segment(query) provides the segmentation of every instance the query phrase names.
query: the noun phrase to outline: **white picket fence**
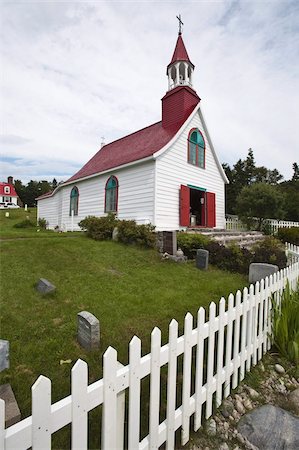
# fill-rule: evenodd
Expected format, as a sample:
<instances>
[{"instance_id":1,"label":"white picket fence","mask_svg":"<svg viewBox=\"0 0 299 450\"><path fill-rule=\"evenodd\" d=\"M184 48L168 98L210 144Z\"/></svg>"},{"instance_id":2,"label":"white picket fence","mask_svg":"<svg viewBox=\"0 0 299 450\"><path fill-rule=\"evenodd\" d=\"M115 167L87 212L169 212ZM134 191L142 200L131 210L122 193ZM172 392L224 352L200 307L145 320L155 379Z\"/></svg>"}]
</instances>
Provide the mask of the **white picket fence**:
<instances>
[{"instance_id":1,"label":"white picket fence","mask_svg":"<svg viewBox=\"0 0 299 450\"><path fill-rule=\"evenodd\" d=\"M281 220L269 219L264 219L263 224L267 224L270 228L272 233L274 234L279 230L277 229L285 227L288 228L295 227L299 227L299 222L285 221ZM233 231L247 231L248 227L236 216L229 216L227 217L226 218L226 230Z\"/></svg>"},{"instance_id":2,"label":"white picket fence","mask_svg":"<svg viewBox=\"0 0 299 450\"><path fill-rule=\"evenodd\" d=\"M164 442L168 450L174 449L176 430L181 429L181 444L185 445L189 440L191 417L194 416L193 425L195 432L201 427L203 415L206 419L211 416L214 399L217 407L244 378L246 372L260 360L270 347L269 335L271 331L271 297L273 293L278 301L287 282L295 289L299 277L299 247L287 246L285 251L294 253L297 261L288 267L244 290L228 297L228 306L222 297L217 307L215 303L210 303L208 320L206 321L204 307L199 309L195 329L192 316L189 312L185 318L183 335L178 337L178 324L176 320L172 320L169 327L169 343L161 347L161 330L155 327L151 335L151 353L141 357L141 341L135 335L129 345L129 365L119 367L116 350L109 346L103 357L103 378L88 386L88 368L85 362L78 360L71 371L71 395L51 405L51 380L41 375L32 387L32 416L4 430L4 402L0 400L0 448L5 450L28 449L51 449L51 435L71 422L71 449L88 449L88 412L102 405L101 448L105 450L120 449L124 448L124 432L128 437L128 449L158 449ZM142 438L140 432L141 401L140 397L142 380L150 375L149 425L147 435ZM166 419L161 422L159 418L161 402L160 395L161 379L160 375L161 368L168 364ZM179 355L183 355L182 396L181 406L177 407L177 365ZM125 398L128 394L128 419L125 423Z\"/></svg>"},{"instance_id":3,"label":"white picket fence","mask_svg":"<svg viewBox=\"0 0 299 450\"><path fill-rule=\"evenodd\" d=\"M299 246L293 245L294 244L285 243L285 249L287 260L287 265L289 266L294 264L297 262L299 262Z\"/></svg>"}]
</instances>

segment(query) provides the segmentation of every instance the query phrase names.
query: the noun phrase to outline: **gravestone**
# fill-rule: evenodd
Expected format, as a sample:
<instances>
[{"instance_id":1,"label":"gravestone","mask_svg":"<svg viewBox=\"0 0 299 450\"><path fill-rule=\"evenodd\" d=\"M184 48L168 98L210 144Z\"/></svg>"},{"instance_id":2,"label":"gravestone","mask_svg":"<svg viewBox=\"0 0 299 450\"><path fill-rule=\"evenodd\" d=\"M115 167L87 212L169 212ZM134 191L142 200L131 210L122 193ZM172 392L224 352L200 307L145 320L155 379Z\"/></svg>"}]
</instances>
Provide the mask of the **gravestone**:
<instances>
[{"instance_id":1,"label":"gravestone","mask_svg":"<svg viewBox=\"0 0 299 450\"><path fill-rule=\"evenodd\" d=\"M4 370L9 368L9 341L0 339L0 372Z\"/></svg>"},{"instance_id":2,"label":"gravestone","mask_svg":"<svg viewBox=\"0 0 299 450\"><path fill-rule=\"evenodd\" d=\"M40 278L36 286L37 291L43 294L47 294L55 292L56 288L52 283L47 280L43 278Z\"/></svg>"},{"instance_id":3,"label":"gravestone","mask_svg":"<svg viewBox=\"0 0 299 450\"><path fill-rule=\"evenodd\" d=\"M249 283L255 283L277 272L278 272L279 269L277 265L275 265L264 263L251 263L249 267Z\"/></svg>"},{"instance_id":4,"label":"gravestone","mask_svg":"<svg viewBox=\"0 0 299 450\"><path fill-rule=\"evenodd\" d=\"M196 255L196 266L198 269L207 270L208 266L209 255L209 251L202 249L198 249Z\"/></svg>"},{"instance_id":5,"label":"gravestone","mask_svg":"<svg viewBox=\"0 0 299 450\"><path fill-rule=\"evenodd\" d=\"M77 338L80 345L87 350L95 349L99 347L100 339L100 326L99 321L94 315L87 311L83 311L77 314L78 321Z\"/></svg>"},{"instance_id":6,"label":"gravestone","mask_svg":"<svg viewBox=\"0 0 299 450\"><path fill-rule=\"evenodd\" d=\"M171 255L176 255L177 253L177 232L175 231L163 231L162 237L163 241L163 250L164 254L165 252Z\"/></svg>"},{"instance_id":7,"label":"gravestone","mask_svg":"<svg viewBox=\"0 0 299 450\"><path fill-rule=\"evenodd\" d=\"M13 392L10 384L3 384L5 385L0 385L0 398L5 401L5 427L7 428L16 423L20 421L21 417L20 409L19 408Z\"/></svg>"}]
</instances>

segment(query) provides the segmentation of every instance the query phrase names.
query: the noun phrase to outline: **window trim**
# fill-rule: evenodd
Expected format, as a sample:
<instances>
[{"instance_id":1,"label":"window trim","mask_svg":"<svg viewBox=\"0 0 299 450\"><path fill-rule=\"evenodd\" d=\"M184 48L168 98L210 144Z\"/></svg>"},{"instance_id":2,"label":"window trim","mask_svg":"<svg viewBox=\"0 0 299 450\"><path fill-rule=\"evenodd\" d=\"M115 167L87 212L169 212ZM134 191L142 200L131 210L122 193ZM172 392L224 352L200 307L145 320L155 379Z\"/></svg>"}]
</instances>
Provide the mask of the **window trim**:
<instances>
[{"instance_id":1,"label":"window trim","mask_svg":"<svg viewBox=\"0 0 299 450\"><path fill-rule=\"evenodd\" d=\"M192 128L189 132L187 140L188 142L188 163L199 168L204 169L206 168L206 142L203 133L197 128ZM198 132L201 136L204 144L204 148L195 143L190 140L191 136L194 131ZM196 162L194 165L191 161L190 147L190 143L195 144L196 146ZM199 165L198 159L199 155L199 148L203 150L203 166Z\"/></svg>"},{"instance_id":2,"label":"window trim","mask_svg":"<svg viewBox=\"0 0 299 450\"><path fill-rule=\"evenodd\" d=\"M10 194L10 186L5 186L4 189L4 194Z\"/></svg>"},{"instance_id":3,"label":"window trim","mask_svg":"<svg viewBox=\"0 0 299 450\"><path fill-rule=\"evenodd\" d=\"M79 204L79 190L77 186L73 186L70 192L70 203L69 216L72 216L72 211L74 211L74 215L74 216L78 216ZM72 208L72 199L75 197L76 197L77 201L76 202L76 209L74 210ZM75 189L77 192L77 196L73 196L72 197L72 193Z\"/></svg>"},{"instance_id":4,"label":"window trim","mask_svg":"<svg viewBox=\"0 0 299 450\"><path fill-rule=\"evenodd\" d=\"M107 180L105 186L105 191L104 208L104 212L107 213L111 212L112 213L117 213L118 211L118 196L119 184L118 179L115 175L111 175ZM108 189L112 189L113 188L107 188L108 184L111 179L113 179L116 181L116 185L113 189L116 189L116 197L115 206L116 206L115 210L107 210L107 193Z\"/></svg>"}]
</instances>

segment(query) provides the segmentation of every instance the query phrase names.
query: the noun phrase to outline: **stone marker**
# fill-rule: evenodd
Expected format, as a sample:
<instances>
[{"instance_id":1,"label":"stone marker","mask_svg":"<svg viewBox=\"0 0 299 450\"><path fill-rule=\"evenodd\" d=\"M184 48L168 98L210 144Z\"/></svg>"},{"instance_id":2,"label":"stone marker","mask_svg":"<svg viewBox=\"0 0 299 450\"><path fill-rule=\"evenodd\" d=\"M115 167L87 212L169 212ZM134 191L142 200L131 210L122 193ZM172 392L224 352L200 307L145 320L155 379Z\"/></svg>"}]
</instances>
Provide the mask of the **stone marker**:
<instances>
[{"instance_id":1,"label":"stone marker","mask_svg":"<svg viewBox=\"0 0 299 450\"><path fill-rule=\"evenodd\" d=\"M257 408L244 416L240 420L237 427L242 436L248 439L250 443L260 449L267 450L281 449L286 450L294 450L299 448L299 418L288 412L278 407L268 404Z\"/></svg>"},{"instance_id":2,"label":"stone marker","mask_svg":"<svg viewBox=\"0 0 299 450\"><path fill-rule=\"evenodd\" d=\"M0 340L0 372L8 368L9 368L9 341L5 340Z\"/></svg>"},{"instance_id":3,"label":"stone marker","mask_svg":"<svg viewBox=\"0 0 299 450\"><path fill-rule=\"evenodd\" d=\"M100 339L100 327L99 320L92 314L86 311L83 311L77 314L78 319L78 323L77 338L80 345L84 348L88 350L95 349L99 347Z\"/></svg>"},{"instance_id":4,"label":"stone marker","mask_svg":"<svg viewBox=\"0 0 299 450\"><path fill-rule=\"evenodd\" d=\"M5 385L0 385L0 398L5 401L5 427L7 428L16 423L20 421L21 417L20 409L19 408L13 392L10 384L3 384Z\"/></svg>"},{"instance_id":5,"label":"stone marker","mask_svg":"<svg viewBox=\"0 0 299 450\"><path fill-rule=\"evenodd\" d=\"M118 228L116 227L114 227L112 234L112 239L113 241L117 241L118 239Z\"/></svg>"},{"instance_id":6,"label":"stone marker","mask_svg":"<svg viewBox=\"0 0 299 450\"><path fill-rule=\"evenodd\" d=\"M279 269L277 265L275 265L264 263L251 263L249 267L249 283L255 283L260 280L270 276L271 275L277 272L278 272Z\"/></svg>"},{"instance_id":7,"label":"stone marker","mask_svg":"<svg viewBox=\"0 0 299 450\"><path fill-rule=\"evenodd\" d=\"M56 287L50 282L47 280L43 278L40 278L36 286L37 291L43 294L47 294L52 293L56 291Z\"/></svg>"},{"instance_id":8,"label":"stone marker","mask_svg":"<svg viewBox=\"0 0 299 450\"><path fill-rule=\"evenodd\" d=\"M198 269L202 269L207 270L208 267L209 251L202 249L198 249L196 255L196 266Z\"/></svg>"}]
</instances>

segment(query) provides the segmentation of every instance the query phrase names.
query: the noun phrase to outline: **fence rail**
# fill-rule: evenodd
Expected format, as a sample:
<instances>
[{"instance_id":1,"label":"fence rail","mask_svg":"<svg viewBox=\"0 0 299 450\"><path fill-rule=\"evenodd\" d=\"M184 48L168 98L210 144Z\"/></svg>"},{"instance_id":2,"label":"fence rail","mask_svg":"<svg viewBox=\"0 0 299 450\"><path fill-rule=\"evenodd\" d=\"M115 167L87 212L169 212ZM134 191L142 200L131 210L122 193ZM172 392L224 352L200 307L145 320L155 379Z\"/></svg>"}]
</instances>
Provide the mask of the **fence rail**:
<instances>
[{"instance_id":1,"label":"fence rail","mask_svg":"<svg viewBox=\"0 0 299 450\"><path fill-rule=\"evenodd\" d=\"M103 357L103 378L88 386L88 368L85 362L79 359L71 370L71 395L51 405L51 380L41 375L32 387L32 416L4 430L4 402L0 400L0 448L5 450L20 449L51 449L51 435L71 422L72 449L88 449L88 412L101 405L103 406L102 421L101 448L105 450L124 448L124 431L128 437L128 449L157 449L165 442L168 450L174 449L176 430L181 429L181 444L185 445L189 439L191 415L194 416L194 430L197 431L201 426L203 415L207 418L211 417L214 399L217 407L244 378L246 372L260 360L270 347L271 317L271 298L273 294L278 302L287 282L295 289L299 276L299 247L286 245L286 251L293 253L298 260L288 267L265 279L228 297L228 303L222 297L217 308L213 301L209 308L208 320L206 320L204 307L199 309L197 317L197 324L194 329L192 316L189 312L185 318L183 335L178 337L178 322L173 319L169 326L169 342L161 347L161 332L158 327L153 330L151 336L151 352L141 358L141 341L135 335L129 345L129 365L120 367L116 350L109 346ZM142 439L140 438L141 380L150 375L149 423L148 434ZM161 367L168 365L167 386L167 406L166 419L159 423L160 401ZM176 408L177 394L178 357L183 354L182 402L180 406ZM128 423L125 423L124 404L128 394ZM193 348L196 355L193 362ZM191 379L195 379L194 388Z\"/></svg>"}]
</instances>

